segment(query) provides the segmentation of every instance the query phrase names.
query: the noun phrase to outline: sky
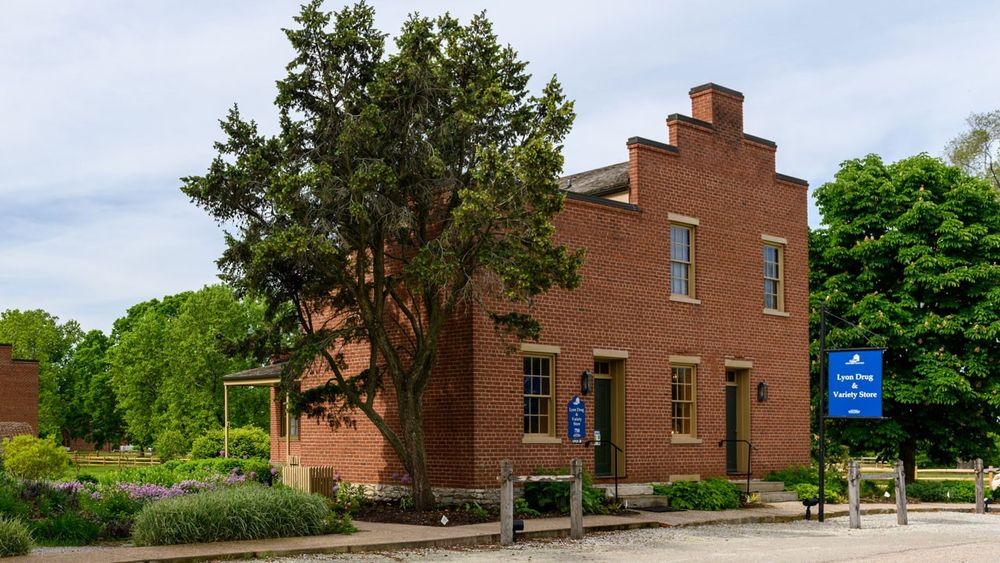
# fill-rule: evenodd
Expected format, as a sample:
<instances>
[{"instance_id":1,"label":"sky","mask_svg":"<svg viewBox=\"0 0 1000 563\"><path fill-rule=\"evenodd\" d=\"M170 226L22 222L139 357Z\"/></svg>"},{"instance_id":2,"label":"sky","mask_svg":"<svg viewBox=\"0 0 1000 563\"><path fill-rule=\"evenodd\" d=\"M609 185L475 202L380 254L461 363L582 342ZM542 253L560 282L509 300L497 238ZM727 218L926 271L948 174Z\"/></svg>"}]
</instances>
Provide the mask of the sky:
<instances>
[{"instance_id":1,"label":"sky","mask_svg":"<svg viewBox=\"0 0 1000 563\"><path fill-rule=\"evenodd\" d=\"M182 176L204 174L214 154L212 144L222 138L217 122L235 102L268 133L276 131L275 86L292 54L281 28L293 26L299 3L285 0L143 0L0 0L0 309L43 309L63 320L76 319L84 329L106 330L135 303L216 283L223 242L221 228L179 191ZM778 142L777 171L808 180L813 188L831 180L842 161L875 152L890 162L922 151L940 157L947 142L964 129L968 113L1000 109L1000 42L993 36L1000 27L1000 7L993 1L938 2L674 1L416 1L374 1L378 26L393 37L410 12L434 16L448 11L464 20L485 8L502 42L511 44L529 64L534 90L555 74L574 103L578 119L564 146L566 175L627 160L626 139L636 135L666 142L665 116L674 113L690 114L689 88L710 81L744 92L745 131ZM809 225L820 226L820 214L811 203ZM337 11L343 4L327 0L326 8Z\"/></svg>"}]
</instances>

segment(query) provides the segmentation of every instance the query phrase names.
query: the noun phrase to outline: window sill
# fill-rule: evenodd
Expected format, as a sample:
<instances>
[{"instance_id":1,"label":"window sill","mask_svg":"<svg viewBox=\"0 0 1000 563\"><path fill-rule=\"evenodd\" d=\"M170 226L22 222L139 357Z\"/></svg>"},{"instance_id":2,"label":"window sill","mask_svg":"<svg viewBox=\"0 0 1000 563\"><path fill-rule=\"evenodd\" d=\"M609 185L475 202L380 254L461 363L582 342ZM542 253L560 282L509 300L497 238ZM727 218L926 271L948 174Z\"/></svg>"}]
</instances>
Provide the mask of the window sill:
<instances>
[{"instance_id":1,"label":"window sill","mask_svg":"<svg viewBox=\"0 0 1000 563\"><path fill-rule=\"evenodd\" d=\"M672 301L692 304L701 305L701 300L697 299L684 295L676 294L671 294L669 299Z\"/></svg>"},{"instance_id":2,"label":"window sill","mask_svg":"<svg viewBox=\"0 0 1000 563\"><path fill-rule=\"evenodd\" d=\"M561 444L563 440L559 437L543 435L524 435L522 438L522 444Z\"/></svg>"},{"instance_id":3,"label":"window sill","mask_svg":"<svg viewBox=\"0 0 1000 563\"><path fill-rule=\"evenodd\" d=\"M763 314L767 315L783 317L789 317L790 315L789 313L784 311L773 309L768 309L767 308L763 309Z\"/></svg>"},{"instance_id":4,"label":"window sill","mask_svg":"<svg viewBox=\"0 0 1000 563\"><path fill-rule=\"evenodd\" d=\"M699 444L703 443L703 440L699 438L688 436L672 436L671 439L671 444L683 445L684 444Z\"/></svg>"}]
</instances>

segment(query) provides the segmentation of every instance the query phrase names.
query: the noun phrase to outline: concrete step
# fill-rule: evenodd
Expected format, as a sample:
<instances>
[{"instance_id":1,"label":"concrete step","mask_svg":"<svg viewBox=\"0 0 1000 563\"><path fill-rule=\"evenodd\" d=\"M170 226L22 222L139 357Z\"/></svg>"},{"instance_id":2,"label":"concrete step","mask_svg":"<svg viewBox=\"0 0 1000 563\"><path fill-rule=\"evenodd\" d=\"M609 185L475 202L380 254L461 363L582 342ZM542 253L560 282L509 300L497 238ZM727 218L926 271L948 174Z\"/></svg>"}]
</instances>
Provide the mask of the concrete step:
<instances>
[{"instance_id":1,"label":"concrete step","mask_svg":"<svg viewBox=\"0 0 1000 563\"><path fill-rule=\"evenodd\" d=\"M749 485L749 492L767 492L784 491L785 487L783 482L751 480ZM740 491L747 492L747 480L731 480L730 482L738 487Z\"/></svg>"},{"instance_id":2,"label":"concrete step","mask_svg":"<svg viewBox=\"0 0 1000 563\"><path fill-rule=\"evenodd\" d=\"M645 494L641 495L634 495L620 496L619 499L625 507L634 508L667 507L668 503L666 497L653 494Z\"/></svg>"},{"instance_id":3,"label":"concrete step","mask_svg":"<svg viewBox=\"0 0 1000 563\"><path fill-rule=\"evenodd\" d=\"M789 502L798 500L798 496L796 492L790 491L767 491L758 493L760 496L760 501L763 503Z\"/></svg>"},{"instance_id":4,"label":"concrete step","mask_svg":"<svg viewBox=\"0 0 1000 563\"><path fill-rule=\"evenodd\" d=\"M640 495L652 495L653 489L652 484L630 483L620 483L618 486L618 495L620 499L625 496ZM605 489L605 495L609 498L613 498L615 494L615 488L614 484L595 484L594 488L601 488Z\"/></svg>"}]
</instances>

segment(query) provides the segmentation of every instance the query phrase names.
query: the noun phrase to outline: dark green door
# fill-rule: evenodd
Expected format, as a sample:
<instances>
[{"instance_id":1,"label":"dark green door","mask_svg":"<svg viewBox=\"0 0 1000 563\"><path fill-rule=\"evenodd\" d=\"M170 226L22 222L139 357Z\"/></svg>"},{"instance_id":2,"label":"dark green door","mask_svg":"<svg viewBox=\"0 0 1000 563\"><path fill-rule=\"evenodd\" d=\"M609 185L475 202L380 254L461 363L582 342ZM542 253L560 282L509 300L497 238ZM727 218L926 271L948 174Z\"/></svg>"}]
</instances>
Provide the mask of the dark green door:
<instances>
[{"instance_id":1,"label":"dark green door","mask_svg":"<svg viewBox=\"0 0 1000 563\"><path fill-rule=\"evenodd\" d=\"M737 449L739 444L733 440L737 440L737 386L733 385L726 385L726 437L728 441L726 444L726 467L727 473L734 473L738 472L737 458Z\"/></svg>"},{"instance_id":2,"label":"dark green door","mask_svg":"<svg viewBox=\"0 0 1000 563\"><path fill-rule=\"evenodd\" d=\"M601 446L595 446L595 476L612 476L612 448L607 441L612 440L611 407L611 379L594 379L594 432L600 432L602 442Z\"/></svg>"}]
</instances>

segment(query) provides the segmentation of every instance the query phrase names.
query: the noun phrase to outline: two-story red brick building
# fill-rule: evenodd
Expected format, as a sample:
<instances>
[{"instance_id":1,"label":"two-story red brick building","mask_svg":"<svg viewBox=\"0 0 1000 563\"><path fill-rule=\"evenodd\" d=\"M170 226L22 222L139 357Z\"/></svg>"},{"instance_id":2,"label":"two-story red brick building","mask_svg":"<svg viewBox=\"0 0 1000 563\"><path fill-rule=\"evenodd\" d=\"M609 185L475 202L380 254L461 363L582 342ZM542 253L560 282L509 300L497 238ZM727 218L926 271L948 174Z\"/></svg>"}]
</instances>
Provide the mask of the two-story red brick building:
<instances>
[{"instance_id":1,"label":"two-story red brick building","mask_svg":"<svg viewBox=\"0 0 1000 563\"><path fill-rule=\"evenodd\" d=\"M8 344L0 344L0 427L0 436L24 433L38 433L38 408L39 394L38 367L37 361L13 359L12 346Z\"/></svg>"},{"instance_id":2,"label":"two-story red brick building","mask_svg":"<svg viewBox=\"0 0 1000 563\"><path fill-rule=\"evenodd\" d=\"M570 458L581 457L598 477L610 477L616 469L624 482L660 482L674 479L747 473L747 443L753 443L752 472L757 477L772 469L809 462L809 400L807 306L807 186L805 181L775 173L775 143L743 132L743 94L710 83L691 89L692 116L668 116L669 143L635 137L627 141L628 161L563 178L568 198L556 220L558 240L572 248L587 248L582 285L573 292L555 290L538 299L532 311L544 327L539 343L524 343L512 355L482 310L472 305L448 326L424 405L431 480L436 487L468 489L495 488L499 459L513 458L516 473L528 473L537 468L567 466ZM355 428L332 429L319 420L292 421L289 428L276 404L272 408L272 460L280 463L290 460L306 466L334 465L346 480L364 483L397 483L403 469L376 429L360 414ZM567 403L578 394L585 402L588 439L599 429L605 444L596 448L569 441ZM264 368L243 378L266 383L276 370ZM305 374L302 387L325 383L325 373ZM608 440L621 448L616 461Z\"/></svg>"}]
</instances>

